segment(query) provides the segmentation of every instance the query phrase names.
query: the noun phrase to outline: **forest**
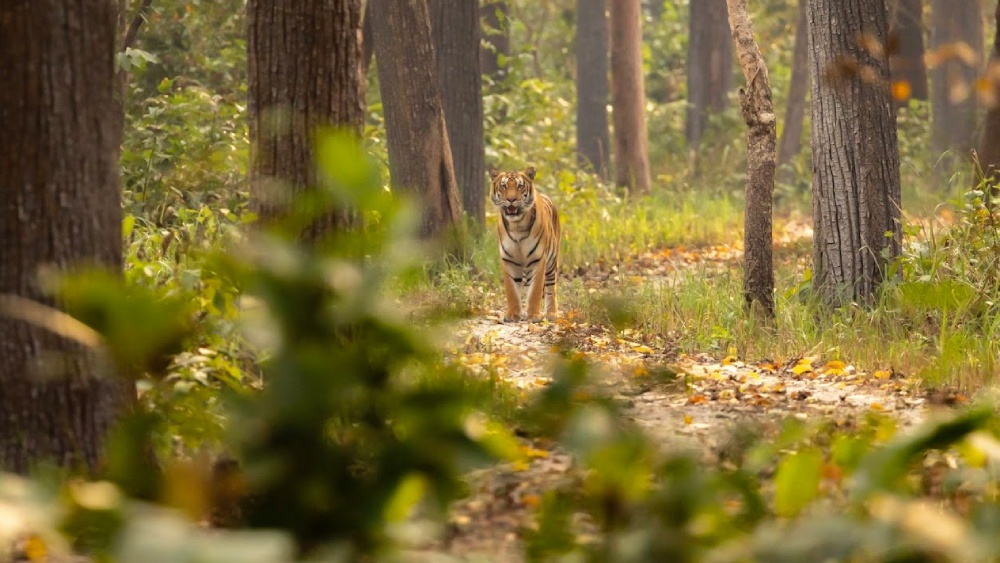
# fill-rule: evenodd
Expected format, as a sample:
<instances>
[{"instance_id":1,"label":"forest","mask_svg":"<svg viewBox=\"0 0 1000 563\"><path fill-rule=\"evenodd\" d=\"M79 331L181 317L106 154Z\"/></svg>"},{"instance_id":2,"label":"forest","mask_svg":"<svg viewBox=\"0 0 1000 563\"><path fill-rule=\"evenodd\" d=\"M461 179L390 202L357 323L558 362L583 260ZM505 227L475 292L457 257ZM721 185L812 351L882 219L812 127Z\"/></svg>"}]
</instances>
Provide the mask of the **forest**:
<instances>
[{"instance_id":1,"label":"forest","mask_svg":"<svg viewBox=\"0 0 1000 563\"><path fill-rule=\"evenodd\" d=\"M996 406L1000 332L1000 1L966 0L0 0L0 562L102 563L441 562L1000 562L1000 414Z\"/></svg>"}]
</instances>

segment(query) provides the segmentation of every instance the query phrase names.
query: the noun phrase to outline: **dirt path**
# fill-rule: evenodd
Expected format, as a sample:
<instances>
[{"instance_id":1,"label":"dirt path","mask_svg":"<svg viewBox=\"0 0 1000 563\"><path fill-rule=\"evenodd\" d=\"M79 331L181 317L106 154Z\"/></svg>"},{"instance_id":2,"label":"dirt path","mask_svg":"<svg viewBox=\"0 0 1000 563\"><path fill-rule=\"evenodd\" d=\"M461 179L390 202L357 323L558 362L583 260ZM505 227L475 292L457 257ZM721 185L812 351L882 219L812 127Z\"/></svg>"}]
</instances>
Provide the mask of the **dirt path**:
<instances>
[{"instance_id":1,"label":"dirt path","mask_svg":"<svg viewBox=\"0 0 1000 563\"><path fill-rule=\"evenodd\" d=\"M905 428L922 420L926 399L914 383L888 372L865 373L841 362L821 362L819 357L795 358L781 365L771 362L747 363L735 358L678 355L672 350L657 350L612 329L563 318L555 322L502 324L499 311L460 323L452 352L456 360L483 377L498 377L527 391L549 385L555 346L562 344L584 355L596 366L596 380L623 408L623 415L645 430L665 451L684 449L711 463L719 459L737 428L772 426L791 416L808 421L823 417L847 421L874 410L891 415ZM471 494L453 507L446 539L424 551L420 560L493 561L521 561L521 530L531 525L531 516L544 492L577 480L572 458L553 444L528 441L523 444L531 462L487 468L469 476ZM717 247L710 253L686 254L675 249L640 257L636 262L646 275L643 283L672 284L679 280L676 272L693 262L739 260L739 249Z\"/></svg>"}]
</instances>

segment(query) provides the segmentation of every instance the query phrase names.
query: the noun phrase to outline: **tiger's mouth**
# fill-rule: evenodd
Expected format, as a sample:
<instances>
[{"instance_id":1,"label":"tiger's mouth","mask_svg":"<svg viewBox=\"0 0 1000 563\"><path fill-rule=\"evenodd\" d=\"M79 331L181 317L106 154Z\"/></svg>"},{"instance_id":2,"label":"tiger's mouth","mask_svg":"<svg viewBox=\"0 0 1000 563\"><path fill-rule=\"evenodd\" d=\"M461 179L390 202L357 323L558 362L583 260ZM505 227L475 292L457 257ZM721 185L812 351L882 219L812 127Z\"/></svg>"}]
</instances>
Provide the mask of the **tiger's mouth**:
<instances>
[{"instance_id":1,"label":"tiger's mouth","mask_svg":"<svg viewBox=\"0 0 1000 563\"><path fill-rule=\"evenodd\" d=\"M517 216L521 214L523 210L519 207L514 205L507 206L502 207L504 214L510 217Z\"/></svg>"}]
</instances>

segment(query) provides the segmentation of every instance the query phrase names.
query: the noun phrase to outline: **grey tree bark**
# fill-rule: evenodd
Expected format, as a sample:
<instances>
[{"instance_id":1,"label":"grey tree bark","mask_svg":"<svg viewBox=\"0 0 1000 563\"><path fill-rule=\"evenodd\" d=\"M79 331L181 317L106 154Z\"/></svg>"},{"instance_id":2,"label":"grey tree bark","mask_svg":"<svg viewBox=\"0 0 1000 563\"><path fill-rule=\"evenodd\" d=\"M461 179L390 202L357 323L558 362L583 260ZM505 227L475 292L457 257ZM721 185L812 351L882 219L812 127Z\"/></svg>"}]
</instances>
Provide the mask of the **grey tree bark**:
<instances>
[{"instance_id":1,"label":"grey tree bark","mask_svg":"<svg viewBox=\"0 0 1000 563\"><path fill-rule=\"evenodd\" d=\"M94 265L118 271L122 268L121 209L117 143L121 137L114 58L119 45L116 32L117 4L111 0L85 0L74 2L38 1L0 3L0 84L0 160L0 295L12 295L57 306L39 287L37 275L42 266L64 271L80 265ZM91 473L100 468L105 435L135 400L134 386L123 378L113 377L92 351L31 325L0 315L0 471L28 472L40 460Z\"/></svg>"},{"instance_id":2,"label":"grey tree bark","mask_svg":"<svg viewBox=\"0 0 1000 563\"><path fill-rule=\"evenodd\" d=\"M809 50L807 20L807 0L799 0L797 10L798 10L791 76L784 122L777 157L778 166L789 163L801 149L801 139L804 126L804 119L806 107L806 100L809 88Z\"/></svg>"},{"instance_id":3,"label":"grey tree bark","mask_svg":"<svg viewBox=\"0 0 1000 563\"><path fill-rule=\"evenodd\" d=\"M578 158L580 165L591 169L603 178L607 178L610 148L610 137L607 112L608 98L608 21L605 0L577 0L576 61L577 72L576 81L577 105L576 111L577 123L576 135Z\"/></svg>"},{"instance_id":4,"label":"grey tree bark","mask_svg":"<svg viewBox=\"0 0 1000 563\"><path fill-rule=\"evenodd\" d=\"M994 41L990 52L988 68L986 75L990 88L992 103L987 106L984 128L978 154L979 162L980 180L985 181L985 187L989 197L988 204L993 205L992 199L998 195L998 184L1000 184L1000 1L998 1L994 16Z\"/></svg>"},{"instance_id":5,"label":"grey tree bark","mask_svg":"<svg viewBox=\"0 0 1000 563\"><path fill-rule=\"evenodd\" d=\"M610 29L612 94L616 183L633 193L647 193L651 183L648 156L647 126L645 116L645 98L642 65L641 5L639 0L616 0L610 3Z\"/></svg>"},{"instance_id":6,"label":"grey tree bark","mask_svg":"<svg viewBox=\"0 0 1000 563\"><path fill-rule=\"evenodd\" d=\"M814 56L811 66L814 251L814 285L825 303L835 306L870 301L888 274L887 265L899 255L901 235L899 155L895 115L889 91L889 64L884 50L866 48L861 44L884 45L888 35L888 11L884 0L810 0L809 25L811 51ZM842 72L845 65L857 68L858 72Z\"/></svg>"},{"instance_id":7,"label":"grey tree bark","mask_svg":"<svg viewBox=\"0 0 1000 563\"><path fill-rule=\"evenodd\" d=\"M456 177L465 213L479 225L485 224L486 181L483 101L482 96L482 74L480 70L480 10L477 3L464 0L430 0L429 7L440 89Z\"/></svg>"},{"instance_id":8,"label":"grey tree bark","mask_svg":"<svg viewBox=\"0 0 1000 563\"><path fill-rule=\"evenodd\" d=\"M314 188L317 184L313 145L318 128L330 126L346 129L361 138L365 108L365 81L363 76L360 37L362 9L361 0L248 0L247 5L248 27L249 102L248 106L251 149L251 195L263 220L269 220L283 213L293 196ZM315 240L330 231L350 227L355 221L353 210L341 209L327 214L310 225L302 235L305 240Z\"/></svg>"},{"instance_id":9,"label":"grey tree bark","mask_svg":"<svg viewBox=\"0 0 1000 563\"><path fill-rule=\"evenodd\" d=\"M501 81L506 75L506 64L501 61L510 55L509 15L510 11L508 2L501 0L482 0L481 13L485 29L483 35L485 40L481 52L481 64L483 76L489 78L495 82Z\"/></svg>"},{"instance_id":10,"label":"grey tree bark","mask_svg":"<svg viewBox=\"0 0 1000 563\"><path fill-rule=\"evenodd\" d=\"M931 147L936 156L949 151L948 157L942 160L947 169L960 162L968 162L970 153L974 146L978 110L976 96L971 93L981 66L981 46L985 43L980 0L932 0L931 31L931 45L933 51L947 56L931 70L931 102L932 114ZM954 47L964 43L965 49Z\"/></svg>"},{"instance_id":11,"label":"grey tree bark","mask_svg":"<svg viewBox=\"0 0 1000 563\"><path fill-rule=\"evenodd\" d=\"M421 232L424 237L433 237L460 223L462 210L440 91L438 73L431 36L430 14L425 0L368 0L372 18L380 90L384 107L392 188L413 194L423 203L424 211Z\"/></svg>"},{"instance_id":12,"label":"grey tree bark","mask_svg":"<svg viewBox=\"0 0 1000 563\"><path fill-rule=\"evenodd\" d=\"M727 12L726 0L697 0L690 3L689 36L687 67L688 108L686 123L686 136L689 148L696 150L703 135L709 115L723 111L727 107L728 93L732 89L733 49Z\"/></svg>"},{"instance_id":13,"label":"grey tree bark","mask_svg":"<svg viewBox=\"0 0 1000 563\"><path fill-rule=\"evenodd\" d=\"M745 0L727 0L728 16L739 61L747 86L739 90L742 114L747 125L748 170L746 180L746 198L744 236L744 280L743 284L745 304L748 310L762 313L765 317L773 318L775 313L772 247L772 203L776 166L776 124L772 94L765 62L755 39L752 23Z\"/></svg>"},{"instance_id":14,"label":"grey tree bark","mask_svg":"<svg viewBox=\"0 0 1000 563\"><path fill-rule=\"evenodd\" d=\"M908 91L910 99L928 100L928 81L925 57L923 14L923 0L893 0L890 33L890 45L895 44L895 51L890 58L890 66L891 76L894 83L905 83L906 87L896 91ZM897 105L905 105L907 99L896 99Z\"/></svg>"}]
</instances>

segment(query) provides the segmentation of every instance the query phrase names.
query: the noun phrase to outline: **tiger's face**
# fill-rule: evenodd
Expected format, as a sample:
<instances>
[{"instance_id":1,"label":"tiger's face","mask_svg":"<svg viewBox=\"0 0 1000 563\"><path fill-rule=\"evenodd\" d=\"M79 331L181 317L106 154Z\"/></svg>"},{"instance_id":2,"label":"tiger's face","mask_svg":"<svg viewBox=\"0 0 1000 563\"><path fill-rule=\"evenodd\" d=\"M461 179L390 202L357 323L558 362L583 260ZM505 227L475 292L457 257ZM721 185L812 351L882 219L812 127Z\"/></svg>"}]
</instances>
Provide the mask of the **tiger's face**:
<instances>
[{"instance_id":1,"label":"tiger's face","mask_svg":"<svg viewBox=\"0 0 1000 563\"><path fill-rule=\"evenodd\" d=\"M532 166L522 171L503 172L494 168L490 168L491 184L491 201L501 212L506 219L516 221L523 217L534 206L534 195L533 182L536 171Z\"/></svg>"}]
</instances>

